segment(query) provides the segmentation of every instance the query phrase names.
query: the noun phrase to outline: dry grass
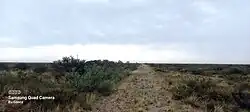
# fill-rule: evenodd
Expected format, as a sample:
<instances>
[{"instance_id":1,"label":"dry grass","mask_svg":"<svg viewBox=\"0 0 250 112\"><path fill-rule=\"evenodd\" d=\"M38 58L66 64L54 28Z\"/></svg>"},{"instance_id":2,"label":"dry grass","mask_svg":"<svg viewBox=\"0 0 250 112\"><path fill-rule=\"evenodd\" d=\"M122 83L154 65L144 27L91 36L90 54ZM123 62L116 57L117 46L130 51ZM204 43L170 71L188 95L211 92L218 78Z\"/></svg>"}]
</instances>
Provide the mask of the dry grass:
<instances>
[{"instance_id":1,"label":"dry grass","mask_svg":"<svg viewBox=\"0 0 250 112\"><path fill-rule=\"evenodd\" d=\"M19 71L18 73L23 75L17 75L17 72L8 72L8 74L2 82L5 86L0 88L4 92L14 87L18 87L24 91L29 87L29 90L35 89L34 93L38 91L48 94L55 95L61 100L56 103L50 102L44 102L41 104L33 103L35 104L28 103L20 109L26 110L31 109L35 112L81 112L85 111L90 112L95 112L99 111L104 112L235 112L242 112L249 111L245 105L243 104L247 102L241 98L250 96L250 91L245 89L250 87L250 75L225 75L212 71L204 71L200 69L196 71L188 72L184 69L179 68L171 71L174 67L159 69L160 68L153 69L148 66L144 65L135 70L129 77L123 76L119 78L124 79L117 85L113 85L114 83L103 81L98 87L103 88L98 91L85 92L73 92L67 77L63 77L58 74L46 72L38 75L29 71ZM238 70L234 69L227 73L242 73ZM17 111L19 107L12 107L9 109L15 109L12 111ZM25 82L20 87L20 81ZM113 91L113 87L118 88ZM14 82L16 83L10 83L7 81ZM101 94L97 92L103 92ZM87 81L85 80L81 82ZM66 102L68 103L61 103Z\"/></svg>"},{"instance_id":2,"label":"dry grass","mask_svg":"<svg viewBox=\"0 0 250 112\"><path fill-rule=\"evenodd\" d=\"M0 107L7 112L17 111L51 112L57 111L60 112L79 112L85 110L91 110L92 106L99 97L111 94L115 88L118 82L129 75L132 70L136 69L138 65L132 64L131 63L113 62L106 60L104 61L96 60L83 63L69 63L75 61L64 61L67 62L64 67L69 68L67 73L64 69L52 68L47 68L49 71L29 69L19 69L13 68L4 71L0 71L0 102ZM7 103L8 90L14 90L22 90L22 96L54 96L56 100L30 101L24 101L24 105L12 105ZM78 67L78 71L70 70L77 67ZM20 68L24 68L25 63L24 62ZM63 65L57 65L61 67Z\"/></svg>"},{"instance_id":3,"label":"dry grass","mask_svg":"<svg viewBox=\"0 0 250 112\"><path fill-rule=\"evenodd\" d=\"M171 83L171 86L169 88L173 95L172 98L174 100L180 101L184 103L183 105L189 105L193 107L194 108L200 109L204 111L211 112L222 112L243 111L248 109L244 107L242 107L236 102L234 96L233 98L232 94L239 91L240 87L242 87L245 83L245 85L249 85L248 79L243 80L236 82L236 80L233 84L229 84L233 79L231 76L231 80L226 79L228 78L223 78L211 76L194 75L190 74L181 73L177 71L171 71L173 72L163 73L161 71L160 75L164 75L167 83L165 84L168 85Z\"/></svg>"}]
</instances>

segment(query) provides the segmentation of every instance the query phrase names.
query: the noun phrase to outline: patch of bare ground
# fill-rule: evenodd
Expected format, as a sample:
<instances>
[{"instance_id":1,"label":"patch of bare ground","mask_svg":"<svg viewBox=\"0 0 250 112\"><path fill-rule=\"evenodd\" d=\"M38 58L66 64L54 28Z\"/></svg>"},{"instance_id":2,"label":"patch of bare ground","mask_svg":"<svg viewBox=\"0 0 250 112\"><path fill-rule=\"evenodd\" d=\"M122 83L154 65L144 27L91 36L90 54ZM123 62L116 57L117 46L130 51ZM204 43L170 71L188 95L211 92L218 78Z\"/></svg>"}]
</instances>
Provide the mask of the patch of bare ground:
<instances>
[{"instance_id":1,"label":"patch of bare ground","mask_svg":"<svg viewBox=\"0 0 250 112\"><path fill-rule=\"evenodd\" d=\"M201 111L190 106L191 105L186 105L180 102L173 100L172 99L172 93L168 91L171 85L172 84L167 81L165 76L161 74L158 74L152 70L152 68L146 65L141 65L137 70L133 71L132 75L131 75L122 81L117 90L113 94L102 99L96 103L93 107L93 108L92 112L198 112Z\"/></svg>"}]
</instances>

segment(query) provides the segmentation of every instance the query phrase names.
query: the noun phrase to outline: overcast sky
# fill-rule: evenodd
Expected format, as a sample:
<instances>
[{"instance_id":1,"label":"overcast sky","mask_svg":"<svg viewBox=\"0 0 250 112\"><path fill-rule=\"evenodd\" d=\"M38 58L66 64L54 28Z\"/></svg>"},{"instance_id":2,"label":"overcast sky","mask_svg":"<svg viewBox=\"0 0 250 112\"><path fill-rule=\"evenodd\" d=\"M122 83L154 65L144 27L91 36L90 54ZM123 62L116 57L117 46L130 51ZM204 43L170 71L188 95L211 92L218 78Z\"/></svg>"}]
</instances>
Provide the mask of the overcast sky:
<instances>
[{"instance_id":1,"label":"overcast sky","mask_svg":"<svg viewBox=\"0 0 250 112\"><path fill-rule=\"evenodd\" d=\"M144 62L176 62L180 63L185 62L214 63L250 63L250 0L0 0L0 48L1 52L0 61L50 61L59 59L63 56L76 55L78 54L80 58L88 60L97 59L102 59Z\"/></svg>"}]
</instances>

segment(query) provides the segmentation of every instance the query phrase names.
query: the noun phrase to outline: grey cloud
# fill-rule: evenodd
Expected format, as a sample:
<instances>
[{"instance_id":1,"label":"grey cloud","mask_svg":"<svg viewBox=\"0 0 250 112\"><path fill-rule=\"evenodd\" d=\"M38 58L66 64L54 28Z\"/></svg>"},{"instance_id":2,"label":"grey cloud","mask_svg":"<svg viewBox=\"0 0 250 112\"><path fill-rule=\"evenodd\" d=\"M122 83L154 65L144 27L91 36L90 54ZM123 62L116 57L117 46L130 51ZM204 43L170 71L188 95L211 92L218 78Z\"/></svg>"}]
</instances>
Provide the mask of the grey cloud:
<instances>
[{"instance_id":1,"label":"grey cloud","mask_svg":"<svg viewBox=\"0 0 250 112\"><path fill-rule=\"evenodd\" d=\"M95 43L126 44L152 44L165 45L175 43L187 43L192 47L194 51L205 55L210 58L221 59L227 56L229 60L235 58L231 53L233 52L237 53L239 58L246 59L250 52L250 31L249 33L250 25L250 1L246 0L237 1L233 0L225 0L215 1L209 0L205 1L191 0L141 0L137 1L133 0L97 0L90 2L78 0L40 0L36 1L30 0L2 0L0 3L0 37L17 37L27 42L26 46L43 45L58 44L56 43L67 44L73 44L78 43L82 44Z\"/></svg>"}]
</instances>

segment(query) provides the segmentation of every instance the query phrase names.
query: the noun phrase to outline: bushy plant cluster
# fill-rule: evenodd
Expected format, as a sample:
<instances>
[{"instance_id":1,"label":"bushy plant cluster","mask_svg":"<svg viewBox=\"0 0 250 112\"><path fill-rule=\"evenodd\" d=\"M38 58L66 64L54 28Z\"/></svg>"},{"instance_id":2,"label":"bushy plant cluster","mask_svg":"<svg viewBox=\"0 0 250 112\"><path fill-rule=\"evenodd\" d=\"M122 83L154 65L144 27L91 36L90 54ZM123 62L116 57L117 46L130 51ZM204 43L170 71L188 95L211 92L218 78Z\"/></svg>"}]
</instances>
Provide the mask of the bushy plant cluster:
<instances>
[{"instance_id":1,"label":"bushy plant cluster","mask_svg":"<svg viewBox=\"0 0 250 112\"><path fill-rule=\"evenodd\" d=\"M66 70L67 74L65 75L73 87L76 88L76 91L89 92L97 91L101 93L104 92L109 92L111 91L113 86L119 82L125 76L130 74L129 72L136 69L138 65L139 64L124 63L120 61L119 62L115 62L106 60L97 60L91 61L79 60L72 58L74 57L67 58L64 57L62 61L59 61L61 60L55 62L57 66L59 66L65 70Z\"/></svg>"},{"instance_id":2,"label":"bushy plant cluster","mask_svg":"<svg viewBox=\"0 0 250 112\"><path fill-rule=\"evenodd\" d=\"M166 76L166 80L172 83L172 82L176 83L170 89L173 95L172 98L175 100L179 100L196 108L200 108L207 111L222 111L229 112L236 111L245 110L249 111L250 107L250 73L249 66L245 65L204 65L200 66L191 64L189 65L182 64L176 65L163 65L151 64L155 69L161 72L163 72L159 70L164 70L171 71ZM186 72L180 71L184 69L187 71L192 71L190 72ZM210 75L204 74L207 72L211 73ZM171 69L175 67L175 69Z\"/></svg>"},{"instance_id":3,"label":"bushy plant cluster","mask_svg":"<svg viewBox=\"0 0 250 112\"><path fill-rule=\"evenodd\" d=\"M203 78L204 79L188 80L182 80L184 81L180 84L172 88L173 96L174 99L179 100L183 100L188 103L193 104L198 103L196 106L208 109L208 110L212 110L216 105L225 105L223 104L229 105L234 102L234 100L232 96L232 92L234 92L228 88L219 87L211 80L210 80ZM194 102L190 101L189 98L191 97L196 97L196 101Z\"/></svg>"},{"instance_id":4,"label":"bushy plant cluster","mask_svg":"<svg viewBox=\"0 0 250 112\"><path fill-rule=\"evenodd\" d=\"M241 109L250 109L250 95L249 84L245 83L237 84L234 86L218 86L217 83L219 83L212 80L213 79L208 79L204 78L200 79L196 78L198 79L192 80L184 79L181 83L176 86L172 88L173 96L174 100L181 100L193 106L202 108L207 110L212 111L217 107L215 106L220 106L222 107L224 111L229 111L227 112L235 111Z\"/></svg>"},{"instance_id":5,"label":"bushy plant cluster","mask_svg":"<svg viewBox=\"0 0 250 112\"><path fill-rule=\"evenodd\" d=\"M53 109L57 106L62 105L61 108L65 107L69 108L73 103L79 103L81 108L90 109L91 101L88 99L95 100L92 95L109 95L120 80L129 75L131 71L137 68L138 64L134 63L124 63L120 61L117 62L105 60L96 60L88 61L76 59L71 56L69 57L63 57L62 60L58 60L54 62L48 66L39 66L35 68L31 69L25 69L28 67L24 64L17 64L20 69L14 68L12 70L1 72L0 88L1 96L7 95L7 91L11 89L17 89L22 90L23 95L35 95L54 96L57 98L53 101L25 102L28 106L29 103L33 104L29 108L35 109L33 110L38 112L37 108L47 111ZM19 107L15 107L15 108L23 109ZM87 97L91 96L91 98Z\"/></svg>"}]
</instances>

